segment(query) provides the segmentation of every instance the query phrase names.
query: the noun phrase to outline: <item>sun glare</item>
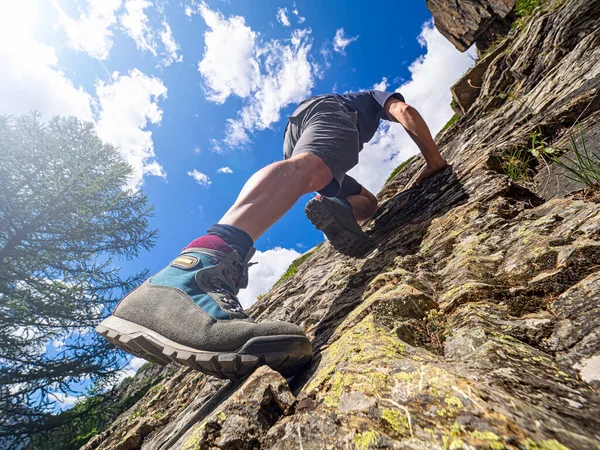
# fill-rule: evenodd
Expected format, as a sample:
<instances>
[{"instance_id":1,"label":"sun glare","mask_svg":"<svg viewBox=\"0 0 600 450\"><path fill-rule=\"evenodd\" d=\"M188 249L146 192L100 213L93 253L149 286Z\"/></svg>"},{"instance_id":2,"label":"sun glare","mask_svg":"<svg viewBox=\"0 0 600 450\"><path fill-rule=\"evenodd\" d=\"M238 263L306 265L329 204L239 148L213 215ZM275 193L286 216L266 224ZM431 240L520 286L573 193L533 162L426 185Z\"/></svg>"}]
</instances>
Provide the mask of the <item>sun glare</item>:
<instances>
[{"instance_id":1,"label":"sun glare","mask_svg":"<svg viewBox=\"0 0 600 450\"><path fill-rule=\"evenodd\" d=\"M39 0L7 0L0 2L0 34L4 36L4 39L11 39L17 36L32 36L36 27L40 7Z\"/></svg>"}]
</instances>

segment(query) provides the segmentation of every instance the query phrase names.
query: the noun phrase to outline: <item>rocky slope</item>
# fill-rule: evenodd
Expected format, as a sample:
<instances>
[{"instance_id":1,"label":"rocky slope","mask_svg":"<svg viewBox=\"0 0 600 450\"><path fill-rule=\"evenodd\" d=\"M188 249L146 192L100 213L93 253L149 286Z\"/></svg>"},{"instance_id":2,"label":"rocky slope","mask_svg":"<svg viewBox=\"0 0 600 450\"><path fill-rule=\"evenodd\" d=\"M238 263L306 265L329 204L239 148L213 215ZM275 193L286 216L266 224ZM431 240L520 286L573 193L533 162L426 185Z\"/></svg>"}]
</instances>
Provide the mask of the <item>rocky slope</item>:
<instances>
[{"instance_id":1,"label":"rocky slope","mask_svg":"<svg viewBox=\"0 0 600 450\"><path fill-rule=\"evenodd\" d=\"M379 248L363 259L344 258L326 244L314 251L293 277L278 285L250 310L258 320L284 319L302 325L313 340L314 360L305 372L287 380L265 366L242 383L230 384L216 394L227 383L183 368L151 389L136 405L83 447L87 449L292 449L385 448L600 449L600 207L595 193L564 194L582 187L567 180L564 171L546 162L526 159L527 176L516 182L504 174L514 149L529 147L532 132L542 133L547 145L568 147L568 131L578 122L589 149L599 149L600 85L600 0L569 0L546 3L527 18L516 22L503 41L498 42L454 90L464 115L437 140L453 167L414 188L410 183L422 166L422 159L415 159L382 189L380 212L367 226ZM473 4L465 0L436 0L435 4ZM434 8L435 20L445 21Z\"/></svg>"}]
</instances>

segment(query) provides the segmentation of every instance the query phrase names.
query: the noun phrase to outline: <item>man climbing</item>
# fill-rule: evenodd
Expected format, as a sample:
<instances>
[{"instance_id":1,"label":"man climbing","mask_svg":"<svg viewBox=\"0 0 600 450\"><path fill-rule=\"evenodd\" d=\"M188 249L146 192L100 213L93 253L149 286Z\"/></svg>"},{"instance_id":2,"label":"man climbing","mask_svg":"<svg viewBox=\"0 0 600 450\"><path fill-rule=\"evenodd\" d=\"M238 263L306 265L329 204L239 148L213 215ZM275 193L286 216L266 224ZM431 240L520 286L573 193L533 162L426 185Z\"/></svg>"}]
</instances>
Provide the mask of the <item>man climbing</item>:
<instances>
[{"instance_id":1,"label":"man climbing","mask_svg":"<svg viewBox=\"0 0 600 450\"><path fill-rule=\"evenodd\" d=\"M235 203L217 224L208 229L207 234L192 241L170 264L125 297L112 314L97 327L97 331L119 347L140 357L164 364L172 360L219 377L238 378L264 363L289 376L310 360L312 355L311 344L301 327L285 322L256 322L244 312L236 296L239 291L247 286L249 262L254 252L253 243L305 194L316 191L321 194L307 203L306 214L313 224L323 231L336 249L349 256L362 256L372 248L371 242L356 221L372 217L377 209L376 197L345 173L357 164L363 145L373 137L382 119L401 123L425 157L426 167L417 179L417 183L446 166L423 118L400 94L372 90L341 95L331 94L310 98L301 103L289 119L284 138L284 160L261 169L247 181Z\"/></svg>"}]
</instances>

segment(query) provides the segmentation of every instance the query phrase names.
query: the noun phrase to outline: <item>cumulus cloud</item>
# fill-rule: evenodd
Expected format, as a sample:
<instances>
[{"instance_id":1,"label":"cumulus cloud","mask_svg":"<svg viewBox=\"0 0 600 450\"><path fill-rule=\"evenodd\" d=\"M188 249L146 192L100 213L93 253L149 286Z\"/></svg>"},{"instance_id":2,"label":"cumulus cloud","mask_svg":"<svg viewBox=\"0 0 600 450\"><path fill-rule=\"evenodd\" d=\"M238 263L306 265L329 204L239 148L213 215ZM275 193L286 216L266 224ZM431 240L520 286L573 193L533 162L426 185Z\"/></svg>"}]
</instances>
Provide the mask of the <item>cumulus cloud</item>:
<instances>
[{"instance_id":1,"label":"cumulus cloud","mask_svg":"<svg viewBox=\"0 0 600 450\"><path fill-rule=\"evenodd\" d=\"M234 171L230 168L226 166L226 167L219 168L217 171L217 173L232 174L233 172Z\"/></svg>"},{"instance_id":2,"label":"cumulus cloud","mask_svg":"<svg viewBox=\"0 0 600 450\"><path fill-rule=\"evenodd\" d=\"M36 41L26 36L4 35L6 28L0 26L0 87L0 114L6 114L19 115L34 110L41 112L46 118L56 115L73 115L84 120L92 120L92 97L80 87L76 87L60 68L58 59L54 48Z\"/></svg>"},{"instance_id":3,"label":"cumulus cloud","mask_svg":"<svg viewBox=\"0 0 600 450\"><path fill-rule=\"evenodd\" d=\"M209 187L212 183L212 182L209 177L205 174L200 172L196 169L191 170L193 171L189 171L188 170L187 175L191 176L199 185L205 187Z\"/></svg>"},{"instance_id":4,"label":"cumulus cloud","mask_svg":"<svg viewBox=\"0 0 600 450\"><path fill-rule=\"evenodd\" d=\"M291 24L288 17L287 16L287 8L278 8L277 15L277 20L283 25L289 27L291 26Z\"/></svg>"},{"instance_id":5,"label":"cumulus cloud","mask_svg":"<svg viewBox=\"0 0 600 450\"><path fill-rule=\"evenodd\" d=\"M235 95L245 100L236 117L228 120L226 126L226 135L224 139L213 143L213 150L218 151L222 150L223 146L231 148L247 145L250 141L249 133L267 128L280 119L280 110L288 104L302 100L309 94L314 84L314 77L318 67L309 60L309 52L312 46L309 29L293 31L288 40L273 40L266 42L259 41L257 33L246 25L243 17L233 16L226 19L221 13L210 10L206 4L201 4L199 11L209 28L205 35L205 49L203 57L199 64L199 70L204 80L209 100L218 103L224 103L229 96Z\"/></svg>"},{"instance_id":6,"label":"cumulus cloud","mask_svg":"<svg viewBox=\"0 0 600 450\"><path fill-rule=\"evenodd\" d=\"M60 7L57 2L53 2L59 11L59 22L67 34L69 46L75 50L88 53L92 57L101 60L107 59L109 55L113 42L112 38L113 34L111 27L116 23L117 19L116 12L121 8L122 0L87 0L87 4L86 11L80 11L79 19L75 20L67 16Z\"/></svg>"},{"instance_id":7,"label":"cumulus cloud","mask_svg":"<svg viewBox=\"0 0 600 450\"><path fill-rule=\"evenodd\" d=\"M147 361L144 359L137 357L133 357L121 370L118 375L117 380L117 384L121 382L124 378L131 377L135 376L140 367L144 365Z\"/></svg>"},{"instance_id":8,"label":"cumulus cloud","mask_svg":"<svg viewBox=\"0 0 600 450\"><path fill-rule=\"evenodd\" d=\"M278 247L265 251L257 251L251 261L258 262L258 264L252 265L249 269L249 283L247 288L240 291L238 297L243 307L247 308L254 304L258 295L267 293L270 289L280 278L294 260L302 255L295 250Z\"/></svg>"},{"instance_id":9,"label":"cumulus cloud","mask_svg":"<svg viewBox=\"0 0 600 450\"><path fill-rule=\"evenodd\" d=\"M75 85L62 70L54 48L32 39L28 29L36 27L34 23L29 27L20 22L28 11L21 11L13 7L0 11L0 65L3 69L0 73L0 114L20 115L36 109L46 120L55 115L73 116L86 121L96 121L99 138L118 147L134 169L131 186L140 186L144 175L165 176L164 171L155 159L151 133L145 129L149 123L159 123L163 114L158 105L158 99L166 96L166 89L160 80L146 76L138 70L134 70L127 76L114 75L108 82L99 82L96 88L96 98Z\"/></svg>"},{"instance_id":10,"label":"cumulus cloud","mask_svg":"<svg viewBox=\"0 0 600 450\"><path fill-rule=\"evenodd\" d=\"M168 66L174 62L181 62L184 56L179 53L180 49L178 45L173 36L172 31L168 23L164 19L162 22L163 30L160 31L159 35L160 39L163 44L165 48L165 55L162 60L162 65Z\"/></svg>"},{"instance_id":11,"label":"cumulus cloud","mask_svg":"<svg viewBox=\"0 0 600 450\"><path fill-rule=\"evenodd\" d=\"M173 36L172 31L165 18L161 3L155 5L151 0L125 0L124 5L122 0L87 0L86 10L81 12L76 20L67 15L56 0L52 1L59 14L59 24L64 30L67 36L69 46L76 50L88 53L91 57L101 60L106 60L109 56L113 43L113 32L118 21L125 34L134 41L138 49L149 52L154 56L160 59L159 66L168 66L174 62L182 62L182 57L179 53L179 47ZM150 20L146 12L150 8L156 8L163 16L161 24L162 28L159 32L151 25Z\"/></svg>"},{"instance_id":12,"label":"cumulus cloud","mask_svg":"<svg viewBox=\"0 0 600 450\"><path fill-rule=\"evenodd\" d=\"M388 80L387 77L383 77L381 81L380 82L373 85L372 88L374 90L382 91L386 91L389 86Z\"/></svg>"},{"instance_id":13,"label":"cumulus cloud","mask_svg":"<svg viewBox=\"0 0 600 450\"><path fill-rule=\"evenodd\" d=\"M294 8L292 11L292 12L297 18L298 23L301 24L305 22L306 18L302 16L299 15L299 13L298 9Z\"/></svg>"},{"instance_id":14,"label":"cumulus cloud","mask_svg":"<svg viewBox=\"0 0 600 450\"><path fill-rule=\"evenodd\" d=\"M443 127L453 114L450 104L451 100L450 88L473 63L472 54L461 53L434 28L432 23L428 22L424 25L418 41L426 49L425 54L415 60L410 66L411 79L397 89L405 98L407 102L413 106L421 113L434 135ZM384 122L372 140L365 145L360 155L360 163L348 173L373 192L378 192L393 169L414 154L418 153L418 148L399 124Z\"/></svg>"},{"instance_id":15,"label":"cumulus cloud","mask_svg":"<svg viewBox=\"0 0 600 450\"><path fill-rule=\"evenodd\" d=\"M149 123L158 124L162 119L162 111L158 105L159 99L166 98L167 90L160 79L148 76L137 69L133 69L128 75L119 75L116 71L112 76L112 83L99 82L96 90L100 111L97 123L97 134L104 141L112 144L119 149L133 169L130 186L134 188L140 188L145 175L158 176L166 179L166 173L155 157L151 131L145 129Z\"/></svg>"},{"instance_id":16,"label":"cumulus cloud","mask_svg":"<svg viewBox=\"0 0 600 450\"><path fill-rule=\"evenodd\" d=\"M340 27L336 32L333 42L333 47L335 51L344 55L346 47L359 38L359 36L349 37L345 36L344 29Z\"/></svg>"},{"instance_id":17,"label":"cumulus cloud","mask_svg":"<svg viewBox=\"0 0 600 450\"><path fill-rule=\"evenodd\" d=\"M64 410L69 408L76 404L76 403L80 401L85 397L80 397L60 392L52 392L54 393L49 393L49 397L55 401L56 401L57 405L60 410Z\"/></svg>"},{"instance_id":18,"label":"cumulus cloud","mask_svg":"<svg viewBox=\"0 0 600 450\"><path fill-rule=\"evenodd\" d=\"M137 48L152 53L155 57L157 54L157 45L155 41L153 30L149 24L149 19L143 10L153 5L151 1L145 0L126 0L125 5L125 11L120 17L120 22L127 35L133 39L136 44Z\"/></svg>"},{"instance_id":19,"label":"cumulus cloud","mask_svg":"<svg viewBox=\"0 0 600 450\"><path fill-rule=\"evenodd\" d=\"M205 3L198 8L209 29L204 36L205 44L204 55L197 68L204 79L209 100L218 103L222 103L231 95L246 97L259 86L260 76L259 66L254 49L257 34L245 24L245 19L240 16L235 16L225 19L220 12L209 9Z\"/></svg>"}]
</instances>

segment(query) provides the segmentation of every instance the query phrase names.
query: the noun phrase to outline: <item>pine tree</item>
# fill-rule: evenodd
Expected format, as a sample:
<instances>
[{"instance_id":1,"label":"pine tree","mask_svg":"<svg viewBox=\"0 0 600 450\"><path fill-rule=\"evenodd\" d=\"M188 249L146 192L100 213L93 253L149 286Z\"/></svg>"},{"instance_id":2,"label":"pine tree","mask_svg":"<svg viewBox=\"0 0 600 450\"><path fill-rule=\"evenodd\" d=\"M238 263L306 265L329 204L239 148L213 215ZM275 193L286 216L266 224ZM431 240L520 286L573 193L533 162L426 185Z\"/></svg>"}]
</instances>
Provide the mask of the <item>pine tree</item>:
<instances>
[{"instance_id":1,"label":"pine tree","mask_svg":"<svg viewBox=\"0 0 600 450\"><path fill-rule=\"evenodd\" d=\"M124 293L139 285L148 275L146 271L122 278L117 261L134 258L154 245L157 231L150 229L148 220L153 211L145 194L126 187L132 170L113 146L105 144L97 137L93 124L82 122L75 118L55 118L44 124L36 112L19 118L0 117L0 436L28 435L59 425L54 414L57 396L70 394L74 385L86 381L97 387L113 381L123 357L116 349L94 333L93 329ZM58 353L51 357L46 350L54 342Z\"/></svg>"}]
</instances>

